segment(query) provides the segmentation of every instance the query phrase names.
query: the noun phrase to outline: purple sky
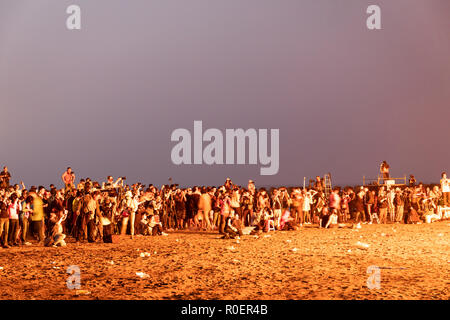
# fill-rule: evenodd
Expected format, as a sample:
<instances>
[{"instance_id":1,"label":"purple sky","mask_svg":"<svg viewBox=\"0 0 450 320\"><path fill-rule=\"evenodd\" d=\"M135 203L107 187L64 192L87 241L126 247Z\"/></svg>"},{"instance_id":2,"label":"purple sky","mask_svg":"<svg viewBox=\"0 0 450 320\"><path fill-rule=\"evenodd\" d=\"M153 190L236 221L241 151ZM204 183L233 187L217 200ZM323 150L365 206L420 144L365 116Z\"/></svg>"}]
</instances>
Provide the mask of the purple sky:
<instances>
[{"instance_id":1,"label":"purple sky","mask_svg":"<svg viewBox=\"0 0 450 320\"><path fill-rule=\"evenodd\" d=\"M0 5L0 166L7 164L13 175L13 182L22 180L28 185L60 183L60 174L70 165L79 177L88 177L102 181L108 174L127 177L130 182L164 184L170 177L182 185L218 185L229 176L234 182L244 184L252 177L258 185L302 184L304 175L309 178L331 172L335 184L361 184L363 175L376 178L380 162L387 159L393 176L415 174L419 181L437 182L443 169L450 171L450 0L307 0L132 0L70 0L1 0ZM169 138L174 129L186 128L192 131L194 120L202 120L204 128L280 128L280 170L276 176L259 176L260 165L176 166L171 163L170 154L173 145ZM66 30L66 7L71 4L79 4L82 11L82 31ZM376 3L382 8L382 30L371 31L366 28L366 7Z\"/></svg>"}]
</instances>

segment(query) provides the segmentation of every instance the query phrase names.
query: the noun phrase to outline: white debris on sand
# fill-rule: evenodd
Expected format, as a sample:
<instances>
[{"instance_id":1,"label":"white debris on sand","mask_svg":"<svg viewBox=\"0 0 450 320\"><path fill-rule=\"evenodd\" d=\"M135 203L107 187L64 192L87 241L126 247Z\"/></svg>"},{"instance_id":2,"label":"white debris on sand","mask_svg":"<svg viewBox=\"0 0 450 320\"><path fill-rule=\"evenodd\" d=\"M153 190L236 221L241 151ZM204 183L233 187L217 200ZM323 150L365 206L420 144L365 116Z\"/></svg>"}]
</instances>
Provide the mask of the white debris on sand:
<instances>
[{"instance_id":1,"label":"white debris on sand","mask_svg":"<svg viewBox=\"0 0 450 320\"><path fill-rule=\"evenodd\" d=\"M355 243L356 246L363 248L369 248L370 246L369 244L358 241L358 242Z\"/></svg>"},{"instance_id":2,"label":"white debris on sand","mask_svg":"<svg viewBox=\"0 0 450 320\"><path fill-rule=\"evenodd\" d=\"M87 290L76 290L75 293L75 295L87 295L91 294L91 292Z\"/></svg>"},{"instance_id":3,"label":"white debris on sand","mask_svg":"<svg viewBox=\"0 0 450 320\"><path fill-rule=\"evenodd\" d=\"M299 250L296 248L292 248L291 250L292 252L296 252Z\"/></svg>"},{"instance_id":4,"label":"white debris on sand","mask_svg":"<svg viewBox=\"0 0 450 320\"><path fill-rule=\"evenodd\" d=\"M146 252L142 252L141 254L140 252L140 257L149 257L150 255L150 253Z\"/></svg>"},{"instance_id":5,"label":"white debris on sand","mask_svg":"<svg viewBox=\"0 0 450 320\"><path fill-rule=\"evenodd\" d=\"M136 272L136 275L140 277L141 278L149 278L149 275L143 272Z\"/></svg>"},{"instance_id":6,"label":"white debris on sand","mask_svg":"<svg viewBox=\"0 0 450 320\"><path fill-rule=\"evenodd\" d=\"M233 251L236 249L234 246L230 246L225 248L228 250Z\"/></svg>"}]
</instances>

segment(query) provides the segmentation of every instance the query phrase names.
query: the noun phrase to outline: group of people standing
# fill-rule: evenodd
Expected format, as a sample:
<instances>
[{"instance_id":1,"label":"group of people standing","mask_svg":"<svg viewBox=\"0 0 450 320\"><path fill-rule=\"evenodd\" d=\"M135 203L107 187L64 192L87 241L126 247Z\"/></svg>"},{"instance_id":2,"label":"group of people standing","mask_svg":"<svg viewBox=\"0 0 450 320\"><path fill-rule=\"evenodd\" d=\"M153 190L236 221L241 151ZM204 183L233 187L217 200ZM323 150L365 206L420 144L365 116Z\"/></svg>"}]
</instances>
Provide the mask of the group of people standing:
<instances>
[{"instance_id":1,"label":"group of people standing","mask_svg":"<svg viewBox=\"0 0 450 320\"><path fill-rule=\"evenodd\" d=\"M112 242L115 235L167 235L166 231L190 229L217 231L225 238L240 237L246 228L252 232L266 232L272 230L296 230L302 227L316 225L325 228L350 226L360 223L414 223L435 221L444 218L442 208L450 206L450 181L443 172L440 185L426 187L422 185L401 187L380 186L335 188L327 191L322 178L318 177L312 186L300 188L287 188L257 189L251 179L245 187L236 185L228 178L222 186L181 188L177 185L163 185L160 189L152 185L145 186L139 183L127 185L125 176L114 180L111 175L101 184L88 178L75 183L75 174L70 167L60 176L65 187L59 190L52 184L48 190L42 186L26 189L24 184L9 186L11 175L6 168L0 175L0 235L3 247L23 245L30 245L30 239L36 239L39 245L65 246L66 235L70 235L77 242Z\"/></svg>"}]
</instances>

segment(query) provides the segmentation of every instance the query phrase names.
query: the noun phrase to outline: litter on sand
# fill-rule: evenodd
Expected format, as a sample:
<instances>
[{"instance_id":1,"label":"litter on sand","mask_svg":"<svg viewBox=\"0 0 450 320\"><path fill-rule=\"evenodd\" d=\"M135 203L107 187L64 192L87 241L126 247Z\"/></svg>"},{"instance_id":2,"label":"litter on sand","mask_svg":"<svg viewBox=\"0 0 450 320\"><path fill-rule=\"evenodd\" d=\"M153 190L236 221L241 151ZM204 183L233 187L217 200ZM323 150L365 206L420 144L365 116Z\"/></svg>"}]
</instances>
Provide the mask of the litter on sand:
<instances>
[{"instance_id":1,"label":"litter on sand","mask_svg":"<svg viewBox=\"0 0 450 320\"><path fill-rule=\"evenodd\" d=\"M141 252L140 255L140 257L149 257L150 255L150 253L146 252Z\"/></svg>"},{"instance_id":2,"label":"litter on sand","mask_svg":"<svg viewBox=\"0 0 450 320\"><path fill-rule=\"evenodd\" d=\"M286 240L287 243L291 243L293 241L289 240Z\"/></svg>"},{"instance_id":3,"label":"litter on sand","mask_svg":"<svg viewBox=\"0 0 450 320\"><path fill-rule=\"evenodd\" d=\"M263 236L265 237L263 238L267 238L272 236L268 234L267 234Z\"/></svg>"},{"instance_id":4,"label":"litter on sand","mask_svg":"<svg viewBox=\"0 0 450 320\"><path fill-rule=\"evenodd\" d=\"M296 248L291 249L292 252L297 252L299 250Z\"/></svg>"},{"instance_id":5,"label":"litter on sand","mask_svg":"<svg viewBox=\"0 0 450 320\"><path fill-rule=\"evenodd\" d=\"M236 249L235 248L234 246L230 246L225 249L230 250L232 251Z\"/></svg>"},{"instance_id":6,"label":"litter on sand","mask_svg":"<svg viewBox=\"0 0 450 320\"><path fill-rule=\"evenodd\" d=\"M4 268L2 267L0 267L0 271L4 270Z\"/></svg>"},{"instance_id":7,"label":"litter on sand","mask_svg":"<svg viewBox=\"0 0 450 320\"><path fill-rule=\"evenodd\" d=\"M112 261L108 261L108 264L114 265L114 261L110 260Z\"/></svg>"},{"instance_id":8,"label":"litter on sand","mask_svg":"<svg viewBox=\"0 0 450 320\"><path fill-rule=\"evenodd\" d=\"M91 294L91 292L87 290L76 290L75 293L75 295L87 295Z\"/></svg>"},{"instance_id":9,"label":"litter on sand","mask_svg":"<svg viewBox=\"0 0 450 320\"><path fill-rule=\"evenodd\" d=\"M141 278L149 278L149 275L143 272L136 272L136 275L140 277Z\"/></svg>"},{"instance_id":10,"label":"litter on sand","mask_svg":"<svg viewBox=\"0 0 450 320\"><path fill-rule=\"evenodd\" d=\"M358 241L355 245L360 247L363 248L369 248L370 245L369 244Z\"/></svg>"}]
</instances>

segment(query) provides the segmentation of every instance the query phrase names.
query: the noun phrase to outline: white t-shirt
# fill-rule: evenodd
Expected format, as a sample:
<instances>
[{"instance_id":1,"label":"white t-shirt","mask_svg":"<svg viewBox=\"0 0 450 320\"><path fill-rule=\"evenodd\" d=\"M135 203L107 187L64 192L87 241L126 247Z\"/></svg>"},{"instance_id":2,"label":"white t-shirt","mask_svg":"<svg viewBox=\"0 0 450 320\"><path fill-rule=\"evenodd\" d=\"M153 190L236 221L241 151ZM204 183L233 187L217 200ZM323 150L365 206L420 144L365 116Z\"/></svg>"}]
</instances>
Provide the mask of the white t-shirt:
<instances>
[{"instance_id":1,"label":"white t-shirt","mask_svg":"<svg viewBox=\"0 0 450 320\"><path fill-rule=\"evenodd\" d=\"M441 184L442 192L450 192L450 179L441 179Z\"/></svg>"}]
</instances>

